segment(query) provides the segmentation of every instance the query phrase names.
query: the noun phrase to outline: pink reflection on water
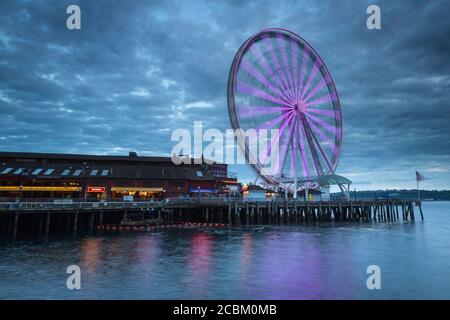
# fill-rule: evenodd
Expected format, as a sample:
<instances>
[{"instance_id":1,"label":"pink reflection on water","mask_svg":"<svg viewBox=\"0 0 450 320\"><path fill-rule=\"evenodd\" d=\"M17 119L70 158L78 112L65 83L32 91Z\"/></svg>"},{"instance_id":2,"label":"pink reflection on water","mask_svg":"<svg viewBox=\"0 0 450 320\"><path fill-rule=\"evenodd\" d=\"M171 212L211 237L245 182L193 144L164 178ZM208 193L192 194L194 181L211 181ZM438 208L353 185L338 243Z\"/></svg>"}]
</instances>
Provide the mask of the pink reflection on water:
<instances>
[{"instance_id":1,"label":"pink reflection on water","mask_svg":"<svg viewBox=\"0 0 450 320\"><path fill-rule=\"evenodd\" d=\"M155 261L159 256L161 249L161 241L159 237L144 237L139 239L136 244L135 253L135 259L139 262L147 262L151 263Z\"/></svg>"},{"instance_id":2,"label":"pink reflection on water","mask_svg":"<svg viewBox=\"0 0 450 320\"><path fill-rule=\"evenodd\" d=\"M186 290L191 296L196 298L201 297L205 297L209 291L208 286L213 284L207 279L210 275L210 270L213 257L212 256L213 238L210 234L202 233L195 233L192 238L187 251L187 256L186 267L187 271L183 281L186 287Z\"/></svg>"},{"instance_id":3,"label":"pink reflection on water","mask_svg":"<svg viewBox=\"0 0 450 320\"><path fill-rule=\"evenodd\" d=\"M251 294L254 298L297 299L318 299L326 297L351 297L354 290L360 286L364 286L364 283L359 283L358 277L354 276L357 271L354 266L357 262L349 250L352 245L352 240L339 239L343 241L330 241L322 233L298 232L289 233L271 234L263 240L264 254L258 254L258 260L254 262L257 278L266 278L266 282L255 281ZM348 284L344 287L342 283ZM365 269L360 272L365 273Z\"/></svg>"},{"instance_id":4,"label":"pink reflection on water","mask_svg":"<svg viewBox=\"0 0 450 320\"><path fill-rule=\"evenodd\" d=\"M195 233L190 244L189 249L187 264L192 273L196 277L202 277L208 273L211 262L212 240L213 242L212 236L208 234L204 233Z\"/></svg>"},{"instance_id":5,"label":"pink reflection on water","mask_svg":"<svg viewBox=\"0 0 450 320\"><path fill-rule=\"evenodd\" d=\"M264 242L265 252L261 260L257 262L258 266L258 274L264 274L268 281L257 286L254 293L259 296L274 297L278 299L307 299L315 296L319 292L323 291L323 282L317 278L317 273L320 266L320 248L318 248L316 236L312 234L291 233L287 239L282 235L270 235Z\"/></svg>"},{"instance_id":6,"label":"pink reflection on water","mask_svg":"<svg viewBox=\"0 0 450 320\"><path fill-rule=\"evenodd\" d=\"M251 265L253 250L253 239L251 235L247 234L243 235L242 243L241 260L241 264L242 268L248 269Z\"/></svg>"},{"instance_id":7,"label":"pink reflection on water","mask_svg":"<svg viewBox=\"0 0 450 320\"><path fill-rule=\"evenodd\" d=\"M80 251L81 249L80 263L83 267L89 273L94 273L101 262L102 264L102 260L100 256L102 247L102 243L101 239L94 239L86 239L82 241Z\"/></svg>"}]
</instances>

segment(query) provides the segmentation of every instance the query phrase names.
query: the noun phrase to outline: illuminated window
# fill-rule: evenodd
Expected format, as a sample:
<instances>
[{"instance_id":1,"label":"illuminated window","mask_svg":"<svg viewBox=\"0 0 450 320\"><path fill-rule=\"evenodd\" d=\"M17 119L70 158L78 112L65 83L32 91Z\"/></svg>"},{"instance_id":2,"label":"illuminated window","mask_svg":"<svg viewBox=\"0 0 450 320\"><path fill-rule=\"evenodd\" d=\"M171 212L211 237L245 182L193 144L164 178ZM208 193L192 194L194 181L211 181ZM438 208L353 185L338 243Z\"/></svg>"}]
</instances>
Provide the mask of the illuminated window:
<instances>
[{"instance_id":1,"label":"illuminated window","mask_svg":"<svg viewBox=\"0 0 450 320\"><path fill-rule=\"evenodd\" d=\"M40 174L43 170L42 168L39 168L35 169L32 173L32 175L36 175Z\"/></svg>"},{"instance_id":2,"label":"illuminated window","mask_svg":"<svg viewBox=\"0 0 450 320\"><path fill-rule=\"evenodd\" d=\"M95 169L91 171L90 176L96 176L99 170L95 170Z\"/></svg>"},{"instance_id":3,"label":"illuminated window","mask_svg":"<svg viewBox=\"0 0 450 320\"><path fill-rule=\"evenodd\" d=\"M6 174L13 170L13 168L6 168L0 173L2 174Z\"/></svg>"},{"instance_id":4,"label":"illuminated window","mask_svg":"<svg viewBox=\"0 0 450 320\"><path fill-rule=\"evenodd\" d=\"M101 172L101 176L107 176L109 172L109 170L104 170Z\"/></svg>"},{"instance_id":5,"label":"illuminated window","mask_svg":"<svg viewBox=\"0 0 450 320\"><path fill-rule=\"evenodd\" d=\"M70 172L70 170L69 169L65 169L62 173L61 175L63 176L67 176Z\"/></svg>"},{"instance_id":6,"label":"illuminated window","mask_svg":"<svg viewBox=\"0 0 450 320\"><path fill-rule=\"evenodd\" d=\"M79 176L81 174L82 170L78 170L80 169L76 170L75 171L73 174L73 176Z\"/></svg>"},{"instance_id":7,"label":"illuminated window","mask_svg":"<svg viewBox=\"0 0 450 320\"><path fill-rule=\"evenodd\" d=\"M198 177L203 177L203 173L200 171L198 171L196 172Z\"/></svg>"},{"instance_id":8,"label":"illuminated window","mask_svg":"<svg viewBox=\"0 0 450 320\"><path fill-rule=\"evenodd\" d=\"M44 174L45 175L51 175L54 171L56 169L47 169Z\"/></svg>"},{"instance_id":9,"label":"illuminated window","mask_svg":"<svg viewBox=\"0 0 450 320\"><path fill-rule=\"evenodd\" d=\"M21 174L23 172L24 168L20 168L18 169L14 172L12 173L15 175Z\"/></svg>"}]
</instances>

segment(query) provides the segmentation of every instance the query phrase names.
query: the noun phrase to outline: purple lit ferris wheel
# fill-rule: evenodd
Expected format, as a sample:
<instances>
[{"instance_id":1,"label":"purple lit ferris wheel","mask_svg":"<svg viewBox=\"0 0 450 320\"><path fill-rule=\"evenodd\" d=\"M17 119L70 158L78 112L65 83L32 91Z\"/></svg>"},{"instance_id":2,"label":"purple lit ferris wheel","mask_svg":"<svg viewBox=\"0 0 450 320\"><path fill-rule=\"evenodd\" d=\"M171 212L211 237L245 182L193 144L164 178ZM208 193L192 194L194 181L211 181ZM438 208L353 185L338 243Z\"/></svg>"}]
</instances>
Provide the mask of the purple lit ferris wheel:
<instances>
[{"instance_id":1,"label":"purple lit ferris wheel","mask_svg":"<svg viewBox=\"0 0 450 320\"><path fill-rule=\"evenodd\" d=\"M231 67L228 84L228 105L231 122L234 129L269 129L279 129L278 171L262 176L270 186L288 188L312 185L321 176L334 174L340 156L342 139L342 115L337 92L330 73L321 58L307 42L297 35L289 31L281 29L266 29L252 36L238 50ZM251 153L247 140L243 134L237 134L238 141L248 160L252 160L253 166L260 174L265 170L261 159L267 157L273 147L270 142L256 154Z\"/></svg>"}]
</instances>

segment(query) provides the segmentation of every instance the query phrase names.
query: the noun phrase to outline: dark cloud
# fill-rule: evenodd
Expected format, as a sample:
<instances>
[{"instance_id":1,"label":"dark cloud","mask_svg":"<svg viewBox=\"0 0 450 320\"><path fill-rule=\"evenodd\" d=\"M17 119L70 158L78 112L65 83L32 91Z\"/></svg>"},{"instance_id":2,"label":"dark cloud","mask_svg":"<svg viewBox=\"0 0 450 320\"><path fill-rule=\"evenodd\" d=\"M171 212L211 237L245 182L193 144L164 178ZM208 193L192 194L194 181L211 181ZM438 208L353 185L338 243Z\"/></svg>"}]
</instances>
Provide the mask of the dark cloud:
<instances>
[{"instance_id":1,"label":"dark cloud","mask_svg":"<svg viewBox=\"0 0 450 320\"><path fill-rule=\"evenodd\" d=\"M192 127L194 120L204 120L204 127L224 129L230 127L226 103L226 87L229 68L235 53L243 41L251 35L266 27L283 27L298 33L319 52L332 74L339 92L344 116L344 144L338 171L352 179L358 188L401 187L414 187L414 169L418 168L431 178L425 187L449 188L450 178L450 63L450 22L445 1L424 2L420 1L311 1L84 1L76 1L82 9L82 31L68 31L65 26L66 7L74 1L0 1L0 149L7 151L27 151L123 154L133 149L143 154L169 154L171 149L170 134L174 128ZM367 6L372 3L379 4L382 11L382 30L370 31L365 27ZM245 167L231 166L245 180L252 180L252 171Z\"/></svg>"}]
</instances>

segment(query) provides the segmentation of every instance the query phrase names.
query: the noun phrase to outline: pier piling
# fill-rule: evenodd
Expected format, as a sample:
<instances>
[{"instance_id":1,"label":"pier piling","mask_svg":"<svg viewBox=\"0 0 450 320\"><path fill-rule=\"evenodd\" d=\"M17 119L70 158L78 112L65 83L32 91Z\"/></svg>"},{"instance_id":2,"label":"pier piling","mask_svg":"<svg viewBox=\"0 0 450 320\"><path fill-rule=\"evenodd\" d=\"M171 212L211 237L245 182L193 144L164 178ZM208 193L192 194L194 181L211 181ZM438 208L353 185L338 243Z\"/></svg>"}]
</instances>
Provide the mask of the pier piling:
<instances>
[{"instance_id":1,"label":"pier piling","mask_svg":"<svg viewBox=\"0 0 450 320\"><path fill-rule=\"evenodd\" d=\"M78 211L76 211L73 218L73 234L76 235L78 227Z\"/></svg>"},{"instance_id":2,"label":"pier piling","mask_svg":"<svg viewBox=\"0 0 450 320\"><path fill-rule=\"evenodd\" d=\"M346 223L389 222L394 223L402 221L415 221L414 206L417 206L423 221L423 210L419 201L407 200L335 201L298 201L293 199L277 201L244 201L240 199L209 199L203 203L199 202L179 201L175 199L162 203L146 203L139 207L133 203L122 203L123 208L104 205L86 209L87 205L78 203L71 205L58 206L42 209L43 204L37 203L19 208L12 206L0 206L0 229L13 239L21 232L31 231L35 234L48 236L52 232L59 232L64 231L76 235L79 230L92 232L97 229L103 230L104 224L115 225L135 221L137 216L143 224L147 224L145 214L151 212L162 220L164 224L190 222L211 224L224 223L229 225L278 224L294 224L331 221ZM130 230L140 229L132 227Z\"/></svg>"},{"instance_id":3,"label":"pier piling","mask_svg":"<svg viewBox=\"0 0 450 320\"><path fill-rule=\"evenodd\" d=\"M17 211L14 216L13 229L12 239L15 240L17 235L17 231L19 219L19 214Z\"/></svg>"},{"instance_id":4,"label":"pier piling","mask_svg":"<svg viewBox=\"0 0 450 320\"><path fill-rule=\"evenodd\" d=\"M418 205L420 211L421 219L422 220L424 220L423 213L422 209L421 202L419 202Z\"/></svg>"}]
</instances>

